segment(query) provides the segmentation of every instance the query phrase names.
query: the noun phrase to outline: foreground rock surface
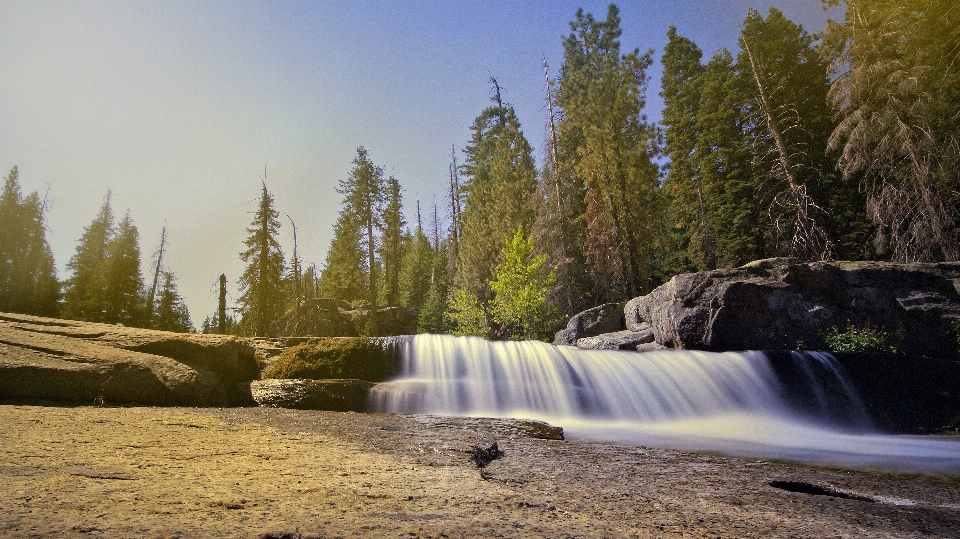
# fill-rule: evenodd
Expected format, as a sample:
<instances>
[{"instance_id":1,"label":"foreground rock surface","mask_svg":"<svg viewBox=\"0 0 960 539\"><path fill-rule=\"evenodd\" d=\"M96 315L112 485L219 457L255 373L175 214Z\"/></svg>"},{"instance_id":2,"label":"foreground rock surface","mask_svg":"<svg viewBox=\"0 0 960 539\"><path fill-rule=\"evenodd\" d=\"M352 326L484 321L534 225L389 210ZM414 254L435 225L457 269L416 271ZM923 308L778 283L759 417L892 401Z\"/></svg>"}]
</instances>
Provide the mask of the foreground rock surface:
<instances>
[{"instance_id":1,"label":"foreground rock surface","mask_svg":"<svg viewBox=\"0 0 960 539\"><path fill-rule=\"evenodd\" d=\"M960 524L960 480L948 478L836 470L655 449L530 438L478 420L248 408L239 409L61 408L5 406L0 407L0 428L5 434L0 460L0 536L16 538L165 537L194 538L243 537L739 537L955 537ZM501 455L479 471L471 459L472 447L494 439Z\"/></svg>"},{"instance_id":2,"label":"foreground rock surface","mask_svg":"<svg viewBox=\"0 0 960 539\"><path fill-rule=\"evenodd\" d=\"M678 275L649 294L632 300L625 306L625 327L630 328L645 322L651 324L656 343L669 347L706 350L825 349L825 336L833 327L844 328L848 322L857 327L871 326L887 333L890 344L903 354L956 359L957 343L952 325L960 321L960 263L904 264L869 262L831 262L797 263L789 259L771 259L752 263L742 267Z\"/></svg>"},{"instance_id":3,"label":"foreground rock surface","mask_svg":"<svg viewBox=\"0 0 960 539\"><path fill-rule=\"evenodd\" d=\"M181 334L82 322L0 313L0 400L23 399L38 399L87 404L124 404L200 406L231 406L253 404L249 392L249 382L259 375L252 343L232 336Z\"/></svg>"}]
</instances>

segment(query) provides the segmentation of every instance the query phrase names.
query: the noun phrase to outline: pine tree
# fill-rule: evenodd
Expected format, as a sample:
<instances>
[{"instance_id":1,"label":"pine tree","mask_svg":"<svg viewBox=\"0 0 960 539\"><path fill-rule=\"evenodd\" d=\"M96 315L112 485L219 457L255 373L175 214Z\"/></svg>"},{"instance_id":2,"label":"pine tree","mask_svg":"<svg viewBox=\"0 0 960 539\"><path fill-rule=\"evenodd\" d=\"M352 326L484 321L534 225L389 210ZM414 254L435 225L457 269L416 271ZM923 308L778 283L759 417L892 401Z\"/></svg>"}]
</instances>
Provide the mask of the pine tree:
<instances>
[{"instance_id":1,"label":"pine tree","mask_svg":"<svg viewBox=\"0 0 960 539\"><path fill-rule=\"evenodd\" d=\"M135 326L144 325L145 313L142 276L140 265L139 233L133 221L129 211L127 211L107 245L105 256L103 274L104 279L103 298L104 322Z\"/></svg>"},{"instance_id":2,"label":"pine tree","mask_svg":"<svg viewBox=\"0 0 960 539\"><path fill-rule=\"evenodd\" d=\"M900 261L960 260L960 239L957 225L960 220L960 83L960 64L957 45L960 41L960 9L955 0L846 0L846 21L829 26L825 42L834 66L829 98L841 119L829 138L829 148L840 152L839 167L847 181L863 183L869 200L869 212L877 229L874 241L878 253Z\"/></svg>"},{"instance_id":3,"label":"pine tree","mask_svg":"<svg viewBox=\"0 0 960 539\"><path fill-rule=\"evenodd\" d=\"M366 298L366 284L368 278L367 259L361 247L360 226L350 207L342 207L334 226L333 235L324 266L319 279L320 296L353 304Z\"/></svg>"},{"instance_id":4,"label":"pine tree","mask_svg":"<svg viewBox=\"0 0 960 539\"><path fill-rule=\"evenodd\" d=\"M187 307L177 289L175 274L169 271L163 271L154 319L154 328L159 330L186 333L195 332ZM205 324L208 333L210 326L209 317Z\"/></svg>"},{"instance_id":5,"label":"pine tree","mask_svg":"<svg viewBox=\"0 0 960 539\"><path fill-rule=\"evenodd\" d=\"M106 287L105 269L107 256L107 245L114 235L113 214L110 204L111 194L108 190L97 216L85 230L78 243L76 252L65 267L73 274L68 280L64 296L63 315L67 318L99 322L106 321L104 292Z\"/></svg>"},{"instance_id":6,"label":"pine tree","mask_svg":"<svg viewBox=\"0 0 960 539\"><path fill-rule=\"evenodd\" d=\"M499 336L525 340L536 339L547 340L552 337L553 327L559 319L556 309L547 303L547 294L554 287L557 275L546 267L546 255L534 255L533 237L525 237L522 228L517 227L513 235L506 237L503 249L503 261L495 270L496 279L490 284L496 295L491 303L491 313Z\"/></svg>"},{"instance_id":7,"label":"pine tree","mask_svg":"<svg viewBox=\"0 0 960 539\"><path fill-rule=\"evenodd\" d=\"M564 43L564 63L557 98L564 115L559 127L565 143L576 146L575 161L569 165L584 182L586 211L584 217L587 230L584 246L586 260L598 278L596 289L608 290L608 299L621 299L649 289L652 285L651 261L655 247L655 237L662 212L659 197L659 172L652 159L655 148L655 131L642 114L647 78L645 73L651 62L652 50L641 55L638 49L621 57L619 38L621 33L619 11L611 3L605 21L598 21L580 9L571 25L572 32Z\"/></svg>"},{"instance_id":8,"label":"pine tree","mask_svg":"<svg viewBox=\"0 0 960 539\"><path fill-rule=\"evenodd\" d=\"M36 191L22 198L18 180L19 172L15 165L7 177L0 199L0 311L16 312L46 316L56 316L59 288L52 252L46 238L45 214L46 200L41 201Z\"/></svg>"},{"instance_id":9,"label":"pine tree","mask_svg":"<svg viewBox=\"0 0 960 539\"><path fill-rule=\"evenodd\" d=\"M273 208L273 200L264 181L258 209L250 226L247 230L248 236L244 243L247 249L239 256L247 265L239 280L241 321L243 334L259 336L270 336L276 334L278 329L275 323L283 313L283 293L282 278L284 267L284 256L279 245L278 236L280 223L277 219L279 215Z\"/></svg>"},{"instance_id":10,"label":"pine tree","mask_svg":"<svg viewBox=\"0 0 960 539\"><path fill-rule=\"evenodd\" d=\"M458 247L455 286L484 305L493 297L489 285L501 256L500 239L519 226L529 229L534 219L533 201L536 189L536 174L531 147L522 132L513 107L502 104L498 82L492 78L495 89L494 106L486 108L476 119L472 128L473 133L471 141L465 149L466 159L460 170L467 180L460 184L465 194L465 204L459 218L460 237Z\"/></svg>"},{"instance_id":11,"label":"pine tree","mask_svg":"<svg viewBox=\"0 0 960 539\"><path fill-rule=\"evenodd\" d=\"M383 267L383 280L381 298L386 305L393 306L401 304L401 271L404 255L404 241L403 230L406 225L402 212L402 189L398 180L392 175L386 180L385 195L386 204L383 209L383 215L382 219L383 227L380 244L380 257Z\"/></svg>"},{"instance_id":12,"label":"pine tree","mask_svg":"<svg viewBox=\"0 0 960 539\"><path fill-rule=\"evenodd\" d=\"M419 225L408 242L408 247L404 255L401 273L399 277L401 298L400 305L418 312L422 309L429 293L432 281L436 279L446 280L446 271L441 275L434 274L434 265L435 252L430 242Z\"/></svg>"},{"instance_id":13,"label":"pine tree","mask_svg":"<svg viewBox=\"0 0 960 539\"><path fill-rule=\"evenodd\" d=\"M447 244L445 241L434 254L430 274L429 287L418 318L418 331L422 333L431 333L438 334L451 332L454 328L454 322L445 314L449 311L448 298L450 283L447 267L448 261Z\"/></svg>"}]
</instances>

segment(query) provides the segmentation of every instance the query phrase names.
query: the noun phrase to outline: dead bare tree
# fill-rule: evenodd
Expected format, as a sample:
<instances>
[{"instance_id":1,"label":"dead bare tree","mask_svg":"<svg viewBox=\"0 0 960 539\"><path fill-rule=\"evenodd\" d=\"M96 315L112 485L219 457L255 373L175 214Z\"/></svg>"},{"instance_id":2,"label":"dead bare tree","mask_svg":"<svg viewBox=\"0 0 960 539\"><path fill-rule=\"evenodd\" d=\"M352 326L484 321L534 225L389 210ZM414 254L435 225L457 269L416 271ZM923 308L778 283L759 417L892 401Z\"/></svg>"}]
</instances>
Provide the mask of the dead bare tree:
<instances>
[{"instance_id":1,"label":"dead bare tree","mask_svg":"<svg viewBox=\"0 0 960 539\"><path fill-rule=\"evenodd\" d=\"M757 85L759 98L758 104L762 112L765 126L773 142L776 156L773 174L781 176L787 181L787 187L774 196L771 204L779 207L787 212L791 221L786 227L779 217L774 220L779 234L787 227L791 237L791 255L806 260L824 260L832 257L832 244L826 232L816 221L812 214L813 211L824 212L807 193L806 186L798 181L795 174L795 167L784 137L784 133L770 100L766 86L761 78L759 66L741 27L741 41L749 59L753 77Z\"/></svg>"}]
</instances>

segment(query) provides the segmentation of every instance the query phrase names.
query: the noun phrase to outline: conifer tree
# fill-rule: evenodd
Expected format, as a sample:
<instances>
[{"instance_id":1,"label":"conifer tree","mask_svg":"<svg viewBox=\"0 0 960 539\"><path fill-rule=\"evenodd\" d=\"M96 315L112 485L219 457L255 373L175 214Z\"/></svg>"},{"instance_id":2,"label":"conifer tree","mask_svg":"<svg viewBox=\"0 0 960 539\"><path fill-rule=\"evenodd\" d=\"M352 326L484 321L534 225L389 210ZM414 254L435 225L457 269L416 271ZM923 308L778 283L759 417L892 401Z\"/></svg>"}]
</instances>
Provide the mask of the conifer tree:
<instances>
[{"instance_id":1,"label":"conifer tree","mask_svg":"<svg viewBox=\"0 0 960 539\"><path fill-rule=\"evenodd\" d=\"M278 236L280 225L278 214L273 207L273 200L264 181L258 209L250 226L247 230L248 236L244 243L247 249L239 256L247 265L239 280L241 321L243 334L259 336L271 336L277 332L276 322L283 313L283 291L282 278L284 267L284 256L279 245Z\"/></svg>"},{"instance_id":2,"label":"conifer tree","mask_svg":"<svg viewBox=\"0 0 960 539\"><path fill-rule=\"evenodd\" d=\"M448 262L447 243L445 241L434 254L431 268L429 288L418 318L418 332L436 334L447 333L453 330L454 324L447 314L449 310L448 297L450 286L450 281L447 269Z\"/></svg>"},{"instance_id":3,"label":"conifer tree","mask_svg":"<svg viewBox=\"0 0 960 539\"><path fill-rule=\"evenodd\" d=\"M175 273L168 271L163 271L162 278L160 285L153 325L155 329L174 332L187 333L195 331L187 308L177 289ZM210 321L206 321L207 327L209 332Z\"/></svg>"},{"instance_id":4,"label":"conifer tree","mask_svg":"<svg viewBox=\"0 0 960 539\"><path fill-rule=\"evenodd\" d=\"M360 226L350 207L343 206L334 225L333 236L326 258L325 265L320 275L318 285L322 297L353 303L363 300L366 296L366 283L368 278L367 259L361 247Z\"/></svg>"},{"instance_id":5,"label":"conifer tree","mask_svg":"<svg viewBox=\"0 0 960 539\"><path fill-rule=\"evenodd\" d=\"M46 200L41 201L36 191L22 198L18 180L19 172L15 165L7 177L0 199L0 311L15 312L45 316L57 315L59 288L52 252L46 238L45 214Z\"/></svg>"},{"instance_id":6,"label":"conifer tree","mask_svg":"<svg viewBox=\"0 0 960 539\"><path fill-rule=\"evenodd\" d=\"M517 227L513 235L506 237L503 249L503 262L495 269L495 280L490 284L496 295L491 304L491 312L498 336L526 340L551 338L553 326L558 320L557 310L547 302L547 294L554 287L556 280L556 273L546 267L546 255L534 255L533 237L525 237L522 228Z\"/></svg>"},{"instance_id":7,"label":"conifer tree","mask_svg":"<svg viewBox=\"0 0 960 539\"><path fill-rule=\"evenodd\" d=\"M647 79L646 70L651 62L652 50L642 54L637 49L621 57L619 38L621 33L619 10L611 3L606 20L600 21L579 9L571 26L572 32L564 43L564 61L557 99L564 116L559 126L564 143L576 146L572 168L585 184L585 222L587 230L583 253L598 279L595 288L609 291L607 300L631 297L652 287L651 263L661 214L659 195L659 172L652 159L655 148L655 131L642 114Z\"/></svg>"},{"instance_id":8,"label":"conifer tree","mask_svg":"<svg viewBox=\"0 0 960 539\"><path fill-rule=\"evenodd\" d=\"M144 310L143 282L140 264L139 233L128 210L127 211L109 242L106 249L103 274L104 284L103 292L104 322L117 323L129 326L141 326L145 324Z\"/></svg>"},{"instance_id":9,"label":"conifer tree","mask_svg":"<svg viewBox=\"0 0 960 539\"><path fill-rule=\"evenodd\" d=\"M114 235L113 214L110 204L111 193L108 191L96 218L85 229L78 243L76 252L65 267L73 274L68 280L64 296L63 315L68 318L99 322L106 321L104 292L106 285L105 264L107 256L107 245Z\"/></svg>"},{"instance_id":10,"label":"conifer tree","mask_svg":"<svg viewBox=\"0 0 960 539\"><path fill-rule=\"evenodd\" d=\"M442 276L434 274L434 259L436 254L421 226L419 225L408 242L408 246L404 254L401 274L399 278L400 286L401 305L419 313L422 309L427 298L433 280L440 279L446 280L446 272L444 271Z\"/></svg>"},{"instance_id":11,"label":"conifer tree","mask_svg":"<svg viewBox=\"0 0 960 539\"><path fill-rule=\"evenodd\" d=\"M380 243L380 257L383 267L383 291L381 295L384 304L391 306L399 305L401 298L401 271L404 255L404 239L403 230L406 225L402 212L402 189L398 180L392 174L386 181L384 196L386 203L384 207L382 220L383 226Z\"/></svg>"},{"instance_id":12,"label":"conifer tree","mask_svg":"<svg viewBox=\"0 0 960 539\"><path fill-rule=\"evenodd\" d=\"M466 158L461 170L466 179L460 185L465 194L463 211L459 215L459 237L455 283L457 288L485 305L492 299L492 291L489 286L501 255L501 239L519 225L529 230L534 220L533 201L536 189L536 174L531 148L521 129L513 107L502 103L499 85L492 79L495 89L494 106L486 108L476 119L472 128L473 133L471 141L464 150Z\"/></svg>"},{"instance_id":13,"label":"conifer tree","mask_svg":"<svg viewBox=\"0 0 960 539\"><path fill-rule=\"evenodd\" d=\"M878 254L900 261L960 260L960 127L960 57L957 45L960 41L960 7L955 0L846 0L845 22L828 26L825 48L834 61L829 99L841 119L829 139L830 149L840 152L839 167L847 181L864 185L868 197L870 214L876 229L874 244Z\"/></svg>"}]
</instances>

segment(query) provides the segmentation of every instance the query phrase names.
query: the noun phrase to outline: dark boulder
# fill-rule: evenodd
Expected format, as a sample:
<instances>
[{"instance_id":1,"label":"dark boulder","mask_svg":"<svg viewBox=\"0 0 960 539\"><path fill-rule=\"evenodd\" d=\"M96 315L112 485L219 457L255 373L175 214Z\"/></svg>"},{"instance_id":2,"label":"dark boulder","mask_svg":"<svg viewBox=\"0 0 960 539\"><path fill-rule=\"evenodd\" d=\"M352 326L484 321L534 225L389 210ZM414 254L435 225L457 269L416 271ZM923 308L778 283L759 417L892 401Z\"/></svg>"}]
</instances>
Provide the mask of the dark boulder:
<instances>
[{"instance_id":1,"label":"dark boulder","mask_svg":"<svg viewBox=\"0 0 960 539\"><path fill-rule=\"evenodd\" d=\"M888 344L905 354L944 358L956 358L957 348L953 326L960 318L960 263L902 264L870 262L829 262L797 263L789 259L769 259L755 262L742 267L678 275L649 294L632 300L625 307L626 326L648 322L651 326L657 343L668 347L713 350L825 348L825 338L832 328L843 328L848 324L858 327L870 326L888 334Z\"/></svg>"},{"instance_id":2,"label":"dark boulder","mask_svg":"<svg viewBox=\"0 0 960 539\"><path fill-rule=\"evenodd\" d=\"M608 303L584 311L572 317L564 329L556 333L554 343L558 345L576 345L579 339L615 332L627 329L624 318L624 308L622 303Z\"/></svg>"}]
</instances>

